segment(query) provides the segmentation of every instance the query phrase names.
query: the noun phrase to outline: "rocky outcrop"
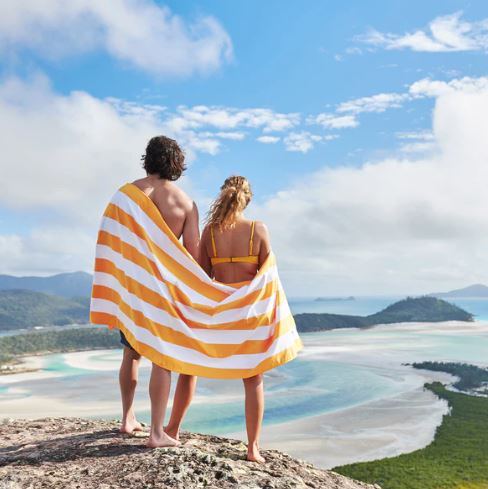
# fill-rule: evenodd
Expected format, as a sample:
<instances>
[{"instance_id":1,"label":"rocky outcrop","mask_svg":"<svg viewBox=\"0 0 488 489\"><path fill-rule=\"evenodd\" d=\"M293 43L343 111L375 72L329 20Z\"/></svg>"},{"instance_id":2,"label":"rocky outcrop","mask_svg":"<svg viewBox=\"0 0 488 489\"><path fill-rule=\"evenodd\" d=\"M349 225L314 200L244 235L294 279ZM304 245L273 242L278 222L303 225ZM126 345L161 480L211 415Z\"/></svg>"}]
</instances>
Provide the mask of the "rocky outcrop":
<instances>
[{"instance_id":1,"label":"rocky outcrop","mask_svg":"<svg viewBox=\"0 0 488 489\"><path fill-rule=\"evenodd\" d=\"M209 488L270 489L306 488L329 489L372 489L378 487L354 481L332 472L317 469L305 462L294 459L278 451L263 451L267 464L260 465L245 461L246 448L242 442L220 437L187 433L182 434L182 447L150 450L144 447L144 439L119 434L117 422L71 418L48 418L34 421L24 420L4 420L0 427L0 489L35 488L57 489L168 488Z\"/></svg>"}]
</instances>

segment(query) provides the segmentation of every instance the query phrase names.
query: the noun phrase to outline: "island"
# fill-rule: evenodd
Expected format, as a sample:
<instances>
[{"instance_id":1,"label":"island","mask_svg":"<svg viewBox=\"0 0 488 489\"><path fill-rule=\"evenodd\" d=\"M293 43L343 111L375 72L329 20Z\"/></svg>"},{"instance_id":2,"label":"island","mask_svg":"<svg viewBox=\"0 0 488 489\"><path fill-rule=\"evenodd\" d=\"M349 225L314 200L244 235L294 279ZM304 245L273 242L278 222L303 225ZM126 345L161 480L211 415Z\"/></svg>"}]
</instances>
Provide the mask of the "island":
<instances>
[{"instance_id":1,"label":"island","mask_svg":"<svg viewBox=\"0 0 488 489\"><path fill-rule=\"evenodd\" d=\"M473 315L461 308L444 300L434 297L425 296L414 298L408 297L389 306L377 313L367 316L359 316L322 313L303 313L294 315L299 333L316 332L344 328L364 328L382 324L414 322L474 321Z\"/></svg>"},{"instance_id":2,"label":"island","mask_svg":"<svg viewBox=\"0 0 488 489\"><path fill-rule=\"evenodd\" d=\"M440 298L488 298L488 286L481 284L475 284L463 288L457 289L448 292L432 293L428 295Z\"/></svg>"}]
</instances>

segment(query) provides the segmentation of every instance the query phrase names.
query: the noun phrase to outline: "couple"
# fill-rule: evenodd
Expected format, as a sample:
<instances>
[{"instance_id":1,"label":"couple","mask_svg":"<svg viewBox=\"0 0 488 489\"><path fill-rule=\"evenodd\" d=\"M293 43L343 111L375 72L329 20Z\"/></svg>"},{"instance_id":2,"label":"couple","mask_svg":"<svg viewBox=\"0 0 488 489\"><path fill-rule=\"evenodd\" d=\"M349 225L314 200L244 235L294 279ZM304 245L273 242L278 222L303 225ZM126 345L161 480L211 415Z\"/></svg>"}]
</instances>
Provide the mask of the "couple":
<instances>
[{"instance_id":1,"label":"couple","mask_svg":"<svg viewBox=\"0 0 488 489\"><path fill-rule=\"evenodd\" d=\"M185 171L184 154L177 142L163 135L149 140L142 164L148 176L120 188L105 211L98 237L91 308L91 322L119 329L124 350L119 377L123 411L121 431L128 434L142 429L135 415L133 403L141 354L153 362L149 388L151 407L151 430L147 447L178 446L179 430L196 388L197 375L218 378L242 378L244 383L246 424L248 439L247 460L265 462L259 451L259 439L264 409L263 372L293 359L302 346L278 277L267 230L263 223L246 219L243 214L252 197L251 187L244 176L232 176L226 179L208 213L205 227L200 238L198 209L192 199L173 183ZM169 424L163 428L171 381L171 371L179 373Z\"/></svg>"}]
</instances>

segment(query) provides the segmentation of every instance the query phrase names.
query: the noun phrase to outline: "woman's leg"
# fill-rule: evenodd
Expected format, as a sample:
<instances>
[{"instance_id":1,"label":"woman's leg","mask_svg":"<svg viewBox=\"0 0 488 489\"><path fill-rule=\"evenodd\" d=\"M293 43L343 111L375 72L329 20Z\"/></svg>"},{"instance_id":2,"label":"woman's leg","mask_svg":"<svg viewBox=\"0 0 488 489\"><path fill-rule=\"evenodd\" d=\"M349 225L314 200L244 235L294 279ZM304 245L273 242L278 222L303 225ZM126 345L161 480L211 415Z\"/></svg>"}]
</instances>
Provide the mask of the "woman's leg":
<instances>
[{"instance_id":1,"label":"woman's leg","mask_svg":"<svg viewBox=\"0 0 488 489\"><path fill-rule=\"evenodd\" d=\"M149 386L149 391L151 403L151 430L149 439L147 443L148 447L152 448L168 446L177 446L179 442L166 434L164 431L163 426L170 388L171 378L171 372L158 366L153 363Z\"/></svg>"},{"instance_id":2,"label":"woman's leg","mask_svg":"<svg viewBox=\"0 0 488 489\"><path fill-rule=\"evenodd\" d=\"M196 387L197 377L195 376L180 374L178 380L173 402L170 420L164 431L170 436L178 440L179 440L179 433L182 421L191 403Z\"/></svg>"},{"instance_id":3,"label":"woman's leg","mask_svg":"<svg viewBox=\"0 0 488 489\"><path fill-rule=\"evenodd\" d=\"M119 373L119 380L123 412L122 417L122 422L120 430L123 433L129 433L142 430L142 426L137 422L133 405L135 390L137 385L139 364L141 356L134 350L126 346L123 348L123 357Z\"/></svg>"},{"instance_id":4,"label":"woman's leg","mask_svg":"<svg viewBox=\"0 0 488 489\"><path fill-rule=\"evenodd\" d=\"M243 379L245 390L245 405L246 425L248 440L248 447L247 460L263 463L266 460L259 454L259 441L264 411L264 400L263 377L261 374L249 378Z\"/></svg>"}]
</instances>

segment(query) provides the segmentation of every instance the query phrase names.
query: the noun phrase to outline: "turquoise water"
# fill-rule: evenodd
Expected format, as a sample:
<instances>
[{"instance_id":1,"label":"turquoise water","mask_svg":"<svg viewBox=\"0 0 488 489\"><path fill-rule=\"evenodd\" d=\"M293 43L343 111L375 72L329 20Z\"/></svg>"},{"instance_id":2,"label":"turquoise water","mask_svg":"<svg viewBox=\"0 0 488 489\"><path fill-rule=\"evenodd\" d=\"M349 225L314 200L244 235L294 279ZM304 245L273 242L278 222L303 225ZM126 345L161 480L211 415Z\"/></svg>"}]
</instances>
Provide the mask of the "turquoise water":
<instances>
[{"instance_id":1,"label":"turquoise water","mask_svg":"<svg viewBox=\"0 0 488 489\"><path fill-rule=\"evenodd\" d=\"M312 313L328 313L354 315L367 315L375 313L383 309L389 305L397 301L405 298L405 296L377 296L373 297L358 297L351 301L344 300L316 301L312 298L301 298L303 299L291 298L289 301L291 310L294 314L307 312ZM477 320L488 320L488 299L482 298L465 298L461 299L445 299L455 304L473 314Z\"/></svg>"},{"instance_id":2,"label":"turquoise water","mask_svg":"<svg viewBox=\"0 0 488 489\"><path fill-rule=\"evenodd\" d=\"M425 360L459 361L488 365L488 323L475 322L462 324L432 324L401 326L394 325L363 330L338 330L302 335L306 347L299 358L265 375L266 403L265 424L275 424L333 411L338 411L420 388L426 380L421 373L403 364ZM121 350L87 352L78 354L57 354L44 357L42 368L46 375L56 375L49 378L26 377L17 381L11 375L9 385L2 385L0 377L0 413L6 409L9 401L17 400L28 407L32 404L32 412L26 411L32 417L61 415L47 407L39 407L34 400L41 398L68 406L73 416L78 412L85 416L116 418L120 416L118 381L117 375L121 357ZM194 404L190 408L185 425L186 429L217 434L227 434L244 430L243 381L225 381L200 378L198 382L197 393ZM149 409L147 392L150 369L146 361L141 368L136 404L140 418L149 422ZM93 412L92 406L111 406L109 410Z\"/></svg>"}]
</instances>

